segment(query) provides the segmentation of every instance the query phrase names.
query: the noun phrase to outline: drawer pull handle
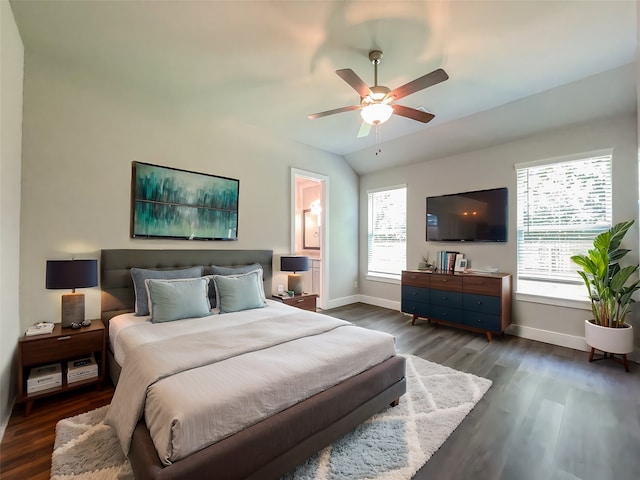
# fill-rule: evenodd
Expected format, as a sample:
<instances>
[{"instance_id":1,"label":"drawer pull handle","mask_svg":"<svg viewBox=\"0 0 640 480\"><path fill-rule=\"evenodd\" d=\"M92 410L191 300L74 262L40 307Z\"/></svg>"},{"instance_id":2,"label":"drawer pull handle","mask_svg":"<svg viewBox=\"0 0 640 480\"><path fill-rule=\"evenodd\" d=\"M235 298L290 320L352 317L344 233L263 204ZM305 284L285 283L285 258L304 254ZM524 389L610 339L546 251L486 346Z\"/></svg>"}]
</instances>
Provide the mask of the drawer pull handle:
<instances>
[{"instance_id":1,"label":"drawer pull handle","mask_svg":"<svg viewBox=\"0 0 640 480\"><path fill-rule=\"evenodd\" d=\"M296 301L298 302L296 303L301 303L305 301L304 299L300 299Z\"/></svg>"},{"instance_id":2,"label":"drawer pull handle","mask_svg":"<svg viewBox=\"0 0 640 480\"><path fill-rule=\"evenodd\" d=\"M70 336L62 336L64 337L59 337L58 336L57 341L61 341L70 339L72 337Z\"/></svg>"},{"instance_id":3,"label":"drawer pull handle","mask_svg":"<svg viewBox=\"0 0 640 480\"><path fill-rule=\"evenodd\" d=\"M413 296L417 295L417 292L412 292L412 295L415 295Z\"/></svg>"},{"instance_id":4,"label":"drawer pull handle","mask_svg":"<svg viewBox=\"0 0 640 480\"><path fill-rule=\"evenodd\" d=\"M449 280L446 279L443 279L442 282L445 283Z\"/></svg>"},{"instance_id":5,"label":"drawer pull handle","mask_svg":"<svg viewBox=\"0 0 640 480\"><path fill-rule=\"evenodd\" d=\"M482 301L477 301L477 305L482 305Z\"/></svg>"}]
</instances>

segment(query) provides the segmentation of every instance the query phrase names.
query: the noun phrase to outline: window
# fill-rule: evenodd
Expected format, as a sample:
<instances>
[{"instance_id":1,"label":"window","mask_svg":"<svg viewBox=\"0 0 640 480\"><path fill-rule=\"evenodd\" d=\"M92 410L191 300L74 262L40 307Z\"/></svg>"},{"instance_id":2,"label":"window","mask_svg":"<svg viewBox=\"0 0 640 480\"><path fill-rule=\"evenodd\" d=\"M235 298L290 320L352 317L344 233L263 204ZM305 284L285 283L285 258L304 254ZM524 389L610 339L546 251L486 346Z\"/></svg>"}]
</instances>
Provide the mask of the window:
<instances>
[{"instance_id":1,"label":"window","mask_svg":"<svg viewBox=\"0 0 640 480\"><path fill-rule=\"evenodd\" d=\"M402 270L406 268L406 186L402 185L378 190L368 191L368 262L367 275L395 279L400 279Z\"/></svg>"},{"instance_id":2,"label":"window","mask_svg":"<svg viewBox=\"0 0 640 480\"><path fill-rule=\"evenodd\" d=\"M594 236L612 226L612 152L608 151L526 164L516 165L517 187L517 265L518 293L525 293L579 300L585 297L583 282L577 273L578 267L569 259L573 255L586 252L591 248Z\"/></svg>"}]
</instances>

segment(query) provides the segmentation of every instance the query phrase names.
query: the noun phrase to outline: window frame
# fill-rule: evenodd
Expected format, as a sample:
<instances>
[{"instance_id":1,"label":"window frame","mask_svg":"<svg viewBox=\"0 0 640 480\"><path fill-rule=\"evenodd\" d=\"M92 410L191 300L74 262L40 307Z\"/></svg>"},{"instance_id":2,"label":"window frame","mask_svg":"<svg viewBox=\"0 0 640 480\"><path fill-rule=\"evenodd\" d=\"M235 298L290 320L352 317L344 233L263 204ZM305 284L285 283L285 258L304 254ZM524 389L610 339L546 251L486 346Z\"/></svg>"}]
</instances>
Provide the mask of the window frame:
<instances>
[{"instance_id":1,"label":"window frame","mask_svg":"<svg viewBox=\"0 0 640 480\"><path fill-rule=\"evenodd\" d=\"M408 195L407 184L398 184L396 185L367 189L367 256L366 258L367 266L365 278L368 280L399 284L401 280L401 271L406 269L407 243L407 210L408 204L407 197ZM372 243L371 238L371 231L374 212L372 212L372 195L393 191L396 190L404 190L404 241L403 245L404 249L404 264L398 273L393 272L371 269L371 255L372 257L371 247Z\"/></svg>"},{"instance_id":2,"label":"window frame","mask_svg":"<svg viewBox=\"0 0 640 480\"><path fill-rule=\"evenodd\" d=\"M590 160L600 157L608 157L609 167L608 191L609 201L607 215L612 226L613 222L613 148L598 150L550 158L529 162L514 164L514 170L516 174L516 214L517 218L516 227L516 299L531 302L542 303L589 310L590 306L583 282L576 274L576 280L537 280L520 272L521 229L520 220L522 206L520 202L520 191L518 181L518 174L519 170L541 166Z\"/></svg>"}]
</instances>

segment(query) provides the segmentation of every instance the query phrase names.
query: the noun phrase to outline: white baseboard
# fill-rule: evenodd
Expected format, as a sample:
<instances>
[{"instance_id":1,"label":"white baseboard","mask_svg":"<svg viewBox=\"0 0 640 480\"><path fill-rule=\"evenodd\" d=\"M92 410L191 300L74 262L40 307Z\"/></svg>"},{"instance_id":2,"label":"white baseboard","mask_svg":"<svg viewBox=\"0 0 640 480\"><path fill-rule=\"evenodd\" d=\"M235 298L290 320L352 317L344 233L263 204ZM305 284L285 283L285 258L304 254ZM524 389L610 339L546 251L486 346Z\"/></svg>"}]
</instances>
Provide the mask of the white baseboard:
<instances>
[{"instance_id":1,"label":"white baseboard","mask_svg":"<svg viewBox=\"0 0 640 480\"><path fill-rule=\"evenodd\" d=\"M335 299L328 299L325 308L327 309L336 308L358 302L358 295L354 295Z\"/></svg>"},{"instance_id":2,"label":"white baseboard","mask_svg":"<svg viewBox=\"0 0 640 480\"><path fill-rule=\"evenodd\" d=\"M12 401L8 402L11 406L8 411L8 415L3 419L0 425L0 441L3 439L6 428L10 419L13 408L15 405L15 396Z\"/></svg>"},{"instance_id":3,"label":"white baseboard","mask_svg":"<svg viewBox=\"0 0 640 480\"><path fill-rule=\"evenodd\" d=\"M590 346L589 348L583 337L571 335L550 331L535 328L516 324L512 324L507 327L505 333L523 338L542 342L569 348L584 351L590 351Z\"/></svg>"},{"instance_id":4,"label":"white baseboard","mask_svg":"<svg viewBox=\"0 0 640 480\"><path fill-rule=\"evenodd\" d=\"M358 301L364 303L381 307L399 311L401 310L401 303L397 301L393 301L391 300L378 298L365 295L358 295Z\"/></svg>"}]
</instances>

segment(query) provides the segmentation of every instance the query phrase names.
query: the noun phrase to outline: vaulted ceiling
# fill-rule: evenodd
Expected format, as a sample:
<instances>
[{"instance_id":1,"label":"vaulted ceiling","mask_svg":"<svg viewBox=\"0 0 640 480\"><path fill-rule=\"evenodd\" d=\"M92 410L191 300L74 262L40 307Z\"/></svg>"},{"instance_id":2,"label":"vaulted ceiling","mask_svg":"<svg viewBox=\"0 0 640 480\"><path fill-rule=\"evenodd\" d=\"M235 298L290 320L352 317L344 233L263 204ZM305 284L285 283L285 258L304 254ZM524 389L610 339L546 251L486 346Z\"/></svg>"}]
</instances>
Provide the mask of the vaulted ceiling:
<instances>
[{"instance_id":1,"label":"vaulted ceiling","mask_svg":"<svg viewBox=\"0 0 640 480\"><path fill-rule=\"evenodd\" d=\"M344 156L357 172L363 173L476 148L572 122L636 109L636 51L637 5L635 1L470 1L456 0L434 1L117 1L10 0L27 55L44 55L63 65L87 69L107 79L131 85L188 109L210 112L211 117L254 125L284 137ZM335 73L336 69L351 68L368 84L373 86L373 67L367 56L372 48L385 52L378 71L378 82L392 89L437 68L445 68L451 79L397 101L404 105L423 108L437 116L427 125L394 115L380 130L383 154L373 155L377 140L374 129L367 138L356 138L361 122L358 110L309 121L307 114L360 103L358 94Z\"/></svg>"}]
</instances>

